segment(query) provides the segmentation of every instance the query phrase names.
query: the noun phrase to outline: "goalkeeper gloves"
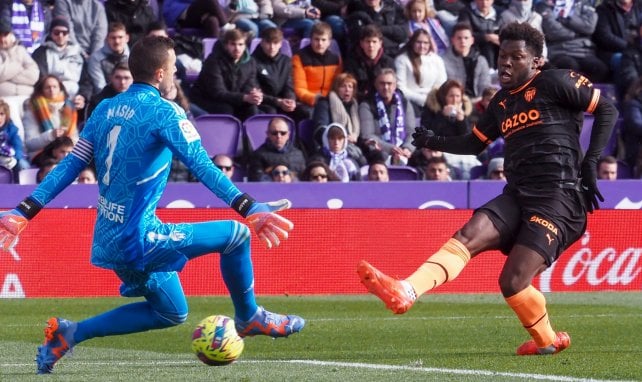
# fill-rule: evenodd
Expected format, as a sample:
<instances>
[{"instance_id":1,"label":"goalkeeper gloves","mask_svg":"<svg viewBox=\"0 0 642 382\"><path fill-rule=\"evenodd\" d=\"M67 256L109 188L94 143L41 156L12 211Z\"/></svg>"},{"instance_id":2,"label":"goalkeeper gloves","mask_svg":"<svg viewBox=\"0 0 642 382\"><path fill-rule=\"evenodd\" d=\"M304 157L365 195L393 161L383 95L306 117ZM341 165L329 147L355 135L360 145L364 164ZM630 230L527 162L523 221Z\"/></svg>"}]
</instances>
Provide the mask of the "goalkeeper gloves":
<instances>
[{"instance_id":1,"label":"goalkeeper gloves","mask_svg":"<svg viewBox=\"0 0 642 382\"><path fill-rule=\"evenodd\" d=\"M27 227L28 220L19 210L15 209L0 213L0 248L7 251L11 249L16 245L19 234Z\"/></svg>"},{"instance_id":2,"label":"goalkeeper gloves","mask_svg":"<svg viewBox=\"0 0 642 382\"><path fill-rule=\"evenodd\" d=\"M604 199L597 186L597 174L596 165L593 161L583 160L581 167L581 176L580 183L584 198L586 202L586 206L587 212L593 213L592 212L600 208L598 200L603 203Z\"/></svg>"},{"instance_id":3,"label":"goalkeeper gloves","mask_svg":"<svg viewBox=\"0 0 642 382\"><path fill-rule=\"evenodd\" d=\"M243 216L246 217L249 224L257 234L260 240L265 243L268 249L279 245L281 241L288 238L289 233L294 227L293 223L287 219L275 213L275 212L291 208L291 202L285 198L277 201L264 203L254 201L248 194L243 194L232 203L232 207Z\"/></svg>"}]
</instances>

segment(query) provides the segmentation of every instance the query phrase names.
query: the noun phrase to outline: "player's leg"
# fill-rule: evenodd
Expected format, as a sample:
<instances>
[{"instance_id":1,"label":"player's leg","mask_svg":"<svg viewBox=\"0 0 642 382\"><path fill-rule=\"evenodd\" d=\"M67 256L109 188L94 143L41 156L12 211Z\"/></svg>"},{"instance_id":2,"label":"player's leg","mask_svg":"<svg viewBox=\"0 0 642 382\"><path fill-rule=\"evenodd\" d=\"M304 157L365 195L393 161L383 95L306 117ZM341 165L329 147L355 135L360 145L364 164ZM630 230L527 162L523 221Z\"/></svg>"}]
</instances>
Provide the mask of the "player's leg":
<instances>
[{"instance_id":1,"label":"player's leg","mask_svg":"<svg viewBox=\"0 0 642 382\"><path fill-rule=\"evenodd\" d=\"M554 354L570 346L570 338L567 333L563 332L556 333L551 326L546 306L545 296L531 284L532 279L547 268L544 258L534 250L519 244L514 246L503 268L499 278L500 288L509 307L513 310L524 327L533 339L520 346L517 351L517 355Z\"/></svg>"},{"instance_id":2,"label":"player's leg","mask_svg":"<svg viewBox=\"0 0 642 382\"><path fill-rule=\"evenodd\" d=\"M497 247L499 243L499 234L485 213L478 212L450 239L435 253L428 258L414 273L404 280L396 280L384 274L365 261L360 262L357 270L362 282L370 292L381 298L388 308L397 314L405 313L419 296L457 277L472 257L484 250Z\"/></svg>"},{"instance_id":3,"label":"player's leg","mask_svg":"<svg viewBox=\"0 0 642 382\"><path fill-rule=\"evenodd\" d=\"M370 292L374 294L382 300L390 310L397 314L405 313L419 296L457 277L471 258L486 250L499 248L502 244L501 236L510 236L511 221L518 221L519 215L518 210L510 207L515 204L511 196L501 195L475 212L472 218L450 239L435 253L428 258L414 273L404 280L396 280L384 274L365 261L360 262L357 270L362 282ZM494 211L504 211L501 215Z\"/></svg>"},{"instance_id":4,"label":"player's leg","mask_svg":"<svg viewBox=\"0 0 642 382\"><path fill-rule=\"evenodd\" d=\"M250 238L250 232L247 226L236 221L217 221L192 224L192 243L180 250L190 259L209 253L220 252L220 266L223 279L230 293L235 310L235 321L237 330L241 336L266 335L274 337L285 337L293 333L299 332L306 323L303 319L295 315L283 315L272 313L257 305L255 298L253 269L251 257Z\"/></svg>"},{"instance_id":5,"label":"player's leg","mask_svg":"<svg viewBox=\"0 0 642 382\"><path fill-rule=\"evenodd\" d=\"M187 303L178 277L177 272L145 274L138 272L118 272L125 285L139 285L139 291L145 290L144 295L147 301L126 304L111 310L78 322L53 317L48 320L45 330L45 343L38 348L36 360L39 374L51 373L54 365L67 351L79 343L92 338L141 332L149 330L165 328L183 323L187 317Z\"/></svg>"}]
</instances>

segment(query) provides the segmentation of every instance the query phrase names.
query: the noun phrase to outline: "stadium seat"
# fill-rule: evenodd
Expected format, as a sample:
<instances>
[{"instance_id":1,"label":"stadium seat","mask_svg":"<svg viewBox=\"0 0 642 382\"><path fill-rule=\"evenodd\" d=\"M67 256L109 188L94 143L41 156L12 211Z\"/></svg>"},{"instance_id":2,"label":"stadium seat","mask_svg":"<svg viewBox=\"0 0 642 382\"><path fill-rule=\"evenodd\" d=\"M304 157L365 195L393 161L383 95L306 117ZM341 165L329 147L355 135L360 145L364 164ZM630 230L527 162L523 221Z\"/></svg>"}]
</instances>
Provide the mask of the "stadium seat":
<instances>
[{"instance_id":1,"label":"stadium seat","mask_svg":"<svg viewBox=\"0 0 642 382\"><path fill-rule=\"evenodd\" d=\"M305 149L308 154L315 152L318 144L315 140L315 135L314 137L315 129L315 121L308 119L304 119L299 122L297 126L297 131L296 135L299 142Z\"/></svg>"},{"instance_id":2,"label":"stadium seat","mask_svg":"<svg viewBox=\"0 0 642 382\"><path fill-rule=\"evenodd\" d=\"M205 114L195 118L195 126L201 137L201 142L210 157L212 157L217 154L225 154L233 158L237 155L242 131L242 125L240 121L232 115L220 114Z\"/></svg>"},{"instance_id":3,"label":"stadium seat","mask_svg":"<svg viewBox=\"0 0 642 382\"><path fill-rule=\"evenodd\" d=\"M214 46L218 39L211 37L207 37L209 38L204 38L202 39L203 53L203 60L205 60L209 55L212 51Z\"/></svg>"},{"instance_id":4,"label":"stadium seat","mask_svg":"<svg viewBox=\"0 0 642 382\"><path fill-rule=\"evenodd\" d=\"M481 179L485 178L487 170L487 167L483 165L477 165L479 166L475 166L470 169L470 180Z\"/></svg>"},{"instance_id":5,"label":"stadium seat","mask_svg":"<svg viewBox=\"0 0 642 382\"><path fill-rule=\"evenodd\" d=\"M295 140L296 131L295 124L293 120L287 116L278 114L258 114L251 117L247 118L243 124L243 129L249 145L249 150L253 150L257 148L266 141L268 125L272 118L279 117L285 119L289 126L290 130L290 141Z\"/></svg>"},{"instance_id":6,"label":"stadium seat","mask_svg":"<svg viewBox=\"0 0 642 382\"><path fill-rule=\"evenodd\" d=\"M633 177L633 169L625 162L621 160L617 160L617 179L632 179Z\"/></svg>"},{"instance_id":7,"label":"stadium seat","mask_svg":"<svg viewBox=\"0 0 642 382\"><path fill-rule=\"evenodd\" d=\"M39 170L38 168L31 168L27 169L24 169L19 172L19 184L24 185L30 185L37 184L37 174Z\"/></svg>"},{"instance_id":8,"label":"stadium seat","mask_svg":"<svg viewBox=\"0 0 642 382\"><path fill-rule=\"evenodd\" d=\"M330 45L329 50L334 53L340 57L342 57L341 51L338 42L334 39L332 39ZM300 49L310 44L310 38L302 38L300 44L299 49Z\"/></svg>"},{"instance_id":9,"label":"stadium seat","mask_svg":"<svg viewBox=\"0 0 642 382\"><path fill-rule=\"evenodd\" d=\"M389 181L415 181L420 179L419 172L414 168L409 166L399 165L392 165L388 166Z\"/></svg>"},{"instance_id":10,"label":"stadium seat","mask_svg":"<svg viewBox=\"0 0 642 382\"><path fill-rule=\"evenodd\" d=\"M13 172L10 170L2 166L0 166L0 184L9 184L13 183Z\"/></svg>"}]
</instances>

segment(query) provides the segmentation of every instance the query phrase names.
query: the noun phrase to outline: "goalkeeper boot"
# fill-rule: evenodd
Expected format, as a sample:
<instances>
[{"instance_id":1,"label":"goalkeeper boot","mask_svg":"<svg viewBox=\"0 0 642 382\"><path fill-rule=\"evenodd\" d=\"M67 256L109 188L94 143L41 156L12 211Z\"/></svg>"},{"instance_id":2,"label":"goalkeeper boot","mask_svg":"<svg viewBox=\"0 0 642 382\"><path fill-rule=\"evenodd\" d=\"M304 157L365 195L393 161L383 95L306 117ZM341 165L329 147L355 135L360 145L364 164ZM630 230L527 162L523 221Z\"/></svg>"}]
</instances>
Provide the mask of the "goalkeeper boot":
<instances>
[{"instance_id":1,"label":"goalkeeper boot","mask_svg":"<svg viewBox=\"0 0 642 382\"><path fill-rule=\"evenodd\" d=\"M364 260L358 264L357 270L362 284L366 287L368 291L376 296L384 302L387 308L397 314L402 314L409 310L416 300L416 296L411 286L405 284L401 281L388 276L383 273Z\"/></svg>"},{"instance_id":2,"label":"goalkeeper boot","mask_svg":"<svg viewBox=\"0 0 642 382\"><path fill-rule=\"evenodd\" d=\"M547 347L543 348L538 348L534 340L527 341L519 347L516 351L516 355L540 355L555 354L560 352L564 350L570 346L571 342L570 337L567 332L557 332L555 340L553 344Z\"/></svg>"},{"instance_id":3,"label":"goalkeeper boot","mask_svg":"<svg viewBox=\"0 0 642 382\"><path fill-rule=\"evenodd\" d=\"M305 322L303 318L295 315L283 315L270 312L261 307L259 307L254 315L247 321L241 321L235 318L235 327L240 337L260 335L266 335L275 338L282 337L286 337L303 329Z\"/></svg>"},{"instance_id":4,"label":"goalkeeper boot","mask_svg":"<svg viewBox=\"0 0 642 382\"><path fill-rule=\"evenodd\" d=\"M73 335L77 327L77 323L64 319L53 317L47 321L47 326L44 330L45 338L43 345L39 346L36 358L37 370L37 374L48 374L52 372L54 364L61 358L74 346Z\"/></svg>"}]
</instances>

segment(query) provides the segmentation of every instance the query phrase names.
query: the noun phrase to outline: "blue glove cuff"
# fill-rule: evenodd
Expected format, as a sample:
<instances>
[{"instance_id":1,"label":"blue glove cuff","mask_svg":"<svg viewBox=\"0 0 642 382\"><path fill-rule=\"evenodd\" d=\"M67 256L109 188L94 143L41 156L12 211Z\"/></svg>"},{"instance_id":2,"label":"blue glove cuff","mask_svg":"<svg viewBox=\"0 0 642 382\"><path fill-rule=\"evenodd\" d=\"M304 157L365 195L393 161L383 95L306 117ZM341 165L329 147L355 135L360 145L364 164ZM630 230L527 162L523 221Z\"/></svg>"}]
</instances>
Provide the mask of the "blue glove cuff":
<instances>
[{"instance_id":1,"label":"blue glove cuff","mask_svg":"<svg viewBox=\"0 0 642 382\"><path fill-rule=\"evenodd\" d=\"M251 208L255 203L255 199L254 199L246 193L244 193L237 197L232 203L231 207L243 217L247 217L248 213Z\"/></svg>"}]
</instances>

